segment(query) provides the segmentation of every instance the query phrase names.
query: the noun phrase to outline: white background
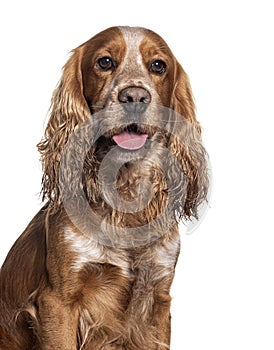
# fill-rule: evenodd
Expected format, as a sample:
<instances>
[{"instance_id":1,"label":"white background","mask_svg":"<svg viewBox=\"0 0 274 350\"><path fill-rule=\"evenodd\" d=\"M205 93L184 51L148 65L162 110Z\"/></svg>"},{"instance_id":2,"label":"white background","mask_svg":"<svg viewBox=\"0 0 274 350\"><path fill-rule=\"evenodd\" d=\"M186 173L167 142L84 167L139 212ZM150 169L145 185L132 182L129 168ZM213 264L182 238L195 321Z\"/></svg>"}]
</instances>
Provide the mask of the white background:
<instances>
[{"instance_id":1,"label":"white background","mask_svg":"<svg viewBox=\"0 0 274 350\"><path fill-rule=\"evenodd\" d=\"M114 1L18 1L1 2L0 16L1 34L0 74L1 98L0 150L1 160L1 217L0 260L1 264L12 244L41 206L39 197L41 172L36 146L42 135L52 92L60 75L60 70L68 57L68 52L101 30L113 25L133 25L149 27L163 36L189 75L196 100L198 117L204 129L204 141L211 158L214 180L211 208L200 227L191 235L182 234L182 250L172 291L173 299L172 313L173 317L172 350L192 350L209 349L213 350L274 349L274 289L273 272L274 268L273 189L273 127L274 111L273 86L274 82L273 23L273 10L271 1L262 0L200 1Z\"/></svg>"}]
</instances>

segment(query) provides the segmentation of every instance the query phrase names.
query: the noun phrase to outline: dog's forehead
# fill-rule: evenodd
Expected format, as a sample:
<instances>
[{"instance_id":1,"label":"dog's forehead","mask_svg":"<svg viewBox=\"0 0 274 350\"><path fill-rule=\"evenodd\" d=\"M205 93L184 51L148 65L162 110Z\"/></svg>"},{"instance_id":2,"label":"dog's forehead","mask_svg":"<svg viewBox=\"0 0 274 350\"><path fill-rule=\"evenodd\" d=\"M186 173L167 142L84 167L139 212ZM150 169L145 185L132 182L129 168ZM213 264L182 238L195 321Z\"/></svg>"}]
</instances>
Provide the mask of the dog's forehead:
<instances>
[{"instance_id":1,"label":"dog's forehead","mask_svg":"<svg viewBox=\"0 0 274 350\"><path fill-rule=\"evenodd\" d=\"M143 37L146 30L145 28L137 27L118 26L116 27L111 27L104 30L98 33L88 40L87 43L91 43L105 45L113 44L119 42L124 41L124 43L128 43L137 42Z\"/></svg>"},{"instance_id":2,"label":"dog's forehead","mask_svg":"<svg viewBox=\"0 0 274 350\"><path fill-rule=\"evenodd\" d=\"M144 30L143 28L131 27L119 27L126 45L127 53L128 58L127 56L128 61L132 61L136 60L138 65L142 65L142 57L139 49L140 45L143 40L144 36Z\"/></svg>"},{"instance_id":3,"label":"dog's forehead","mask_svg":"<svg viewBox=\"0 0 274 350\"><path fill-rule=\"evenodd\" d=\"M164 48L164 49L168 48L168 46L162 37L156 33L151 30L145 28L139 27L129 27L126 26L122 27L117 27L122 34L124 40L128 48L132 49L136 49L136 48L140 49L140 46L142 46L146 43L151 46L159 47L157 48L159 49Z\"/></svg>"},{"instance_id":4,"label":"dog's forehead","mask_svg":"<svg viewBox=\"0 0 274 350\"><path fill-rule=\"evenodd\" d=\"M157 58L168 59L174 57L169 47L162 37L156 33L151 30L145 28L139 27L117 27L122 34L123 40L127 49L128 57L131 57L132 59L140 57L153 58Z\"/></svg>"},{"instance_id":5,"label":"dog's forehead","mask_svg":"<svg viewBox=\"0 0 274 350\"><path fill-rule=\"evenodd\" d=\"M140 27L117 26L108 28L97 34L81 46L86 46L86 52L92 55L94 53L99 52L103 53L103 51L116 55L120 53L124 58L127 54L127 58L134 58L140 60L140 52L142 56L153 55L163 52L167 53L169 49L163 38L156 33L148 29Z\"/></svg>"},{"instance_id":6,"label":"dog's forehead","mask_svg":"<svg viewBox=\"0 0 274 350\"><path fill-rule=\"evenodd\" d=\"M140 44L143 39L145 34L145 30L144 28L134 27L118 27L123 36L123 38L125 41L126 45L130 48L134 48L139 47Z\"/></svg>"}]
</instances>

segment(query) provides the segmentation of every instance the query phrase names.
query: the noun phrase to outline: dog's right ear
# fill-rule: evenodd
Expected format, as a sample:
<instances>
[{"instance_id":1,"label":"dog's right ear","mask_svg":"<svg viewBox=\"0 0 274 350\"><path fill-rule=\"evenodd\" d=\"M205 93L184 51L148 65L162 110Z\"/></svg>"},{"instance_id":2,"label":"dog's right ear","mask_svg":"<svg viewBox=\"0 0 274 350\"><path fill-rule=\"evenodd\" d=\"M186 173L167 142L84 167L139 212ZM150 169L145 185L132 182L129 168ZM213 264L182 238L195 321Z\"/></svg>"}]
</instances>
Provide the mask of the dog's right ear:
<instances>
[{"instance_id":1,"label":"dog's right ear","mask_svg":"<svg viewBox=\"0 0 274 350\"><path fill-rule=\"evenodd\" d=\"M63 74L58 85L53 94L50 111L50 115L48 123L46 127L44 137L37 146L40 153L43 169L42 189L43 199L48 198L51 203L57 204L60 202L59 179L59 166L62 155L69 137L77 125L87 119L90 115L90 111L83 94L83 88L81 66L83 51L83 47L75 49L63 69Z\"/></svg>"}]
</instances>

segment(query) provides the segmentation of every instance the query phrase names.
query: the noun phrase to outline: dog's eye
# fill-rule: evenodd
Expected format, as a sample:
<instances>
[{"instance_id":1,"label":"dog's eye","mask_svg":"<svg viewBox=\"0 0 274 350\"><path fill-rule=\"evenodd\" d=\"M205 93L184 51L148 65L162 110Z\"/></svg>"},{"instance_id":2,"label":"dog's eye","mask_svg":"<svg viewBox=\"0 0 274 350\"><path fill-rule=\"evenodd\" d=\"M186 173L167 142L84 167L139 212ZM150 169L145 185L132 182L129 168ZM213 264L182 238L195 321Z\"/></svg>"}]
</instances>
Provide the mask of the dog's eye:
<instances>
[{"instance_id":1,"label":"dog's eye","mask_svg":"<svg viewBox=\"0 0 274 350\"><path fill-rule=\"evenodd\" d=\"M115 66L114 62L111 57L105 56L106 57L99 58L97 61L97 65L101 70L106 71L111 70L115 68Z\"/></svg>"},{"instance_id":2,"label":"dog's eye","mask_svg":"<svg viewBox=\"0 0 274 350\"><path fill-rule=\"evenodd\" d=\"M149 65L149 71L152 73L159 75L163 74L166 70L166 63L164 61L160 60L153 60Z\"/></svg>"}]
</instances>

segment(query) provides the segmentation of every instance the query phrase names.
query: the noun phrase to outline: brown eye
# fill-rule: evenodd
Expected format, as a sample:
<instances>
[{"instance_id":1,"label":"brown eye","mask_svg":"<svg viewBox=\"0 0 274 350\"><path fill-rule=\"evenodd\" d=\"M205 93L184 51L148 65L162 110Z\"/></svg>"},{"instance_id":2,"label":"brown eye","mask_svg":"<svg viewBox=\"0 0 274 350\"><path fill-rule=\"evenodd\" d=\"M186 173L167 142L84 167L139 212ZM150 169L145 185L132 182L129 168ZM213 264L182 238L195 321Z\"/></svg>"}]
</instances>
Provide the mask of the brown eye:
<instances>
[{"instance_id":1,"label":"brown eye","mask_svg":"<svg viewBox=\"0 0 274 350\"><path fill-rule=\"evenodd\" d=\"M104 71L113 70L115 67L114 61L113 61L111 57L104 56L106 57L99 58L97 61L97 67Z\"/></svg>"},{"instance_id":2,"label":"brown eye","mask_svg":"<svg viewBox=\"0 0 274 350\"><path fill-rule=\"evenodd\" d=\"M163 74L166 70L166 63L164 61L160 60L155 60L151 62L149 66L149 71L152 73L159 75Z\"/></svg>"}]
</instances>

